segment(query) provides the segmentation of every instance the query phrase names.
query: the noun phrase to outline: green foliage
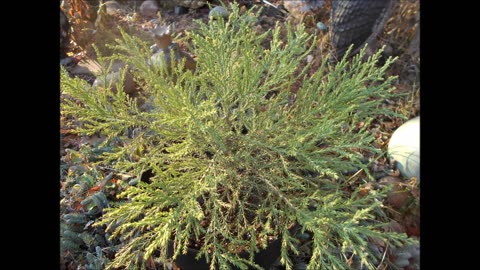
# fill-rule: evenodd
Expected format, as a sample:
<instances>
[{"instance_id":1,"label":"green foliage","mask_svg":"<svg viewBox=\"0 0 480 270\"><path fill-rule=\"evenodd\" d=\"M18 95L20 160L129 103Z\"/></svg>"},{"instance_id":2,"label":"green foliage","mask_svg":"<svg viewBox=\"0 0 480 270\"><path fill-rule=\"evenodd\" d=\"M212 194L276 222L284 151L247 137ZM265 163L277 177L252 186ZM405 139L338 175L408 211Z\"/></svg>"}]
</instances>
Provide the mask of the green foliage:
<instances>
[{"instance_id":1,"label":"green foliage","mask_svg":"<svg viewBox=\"0 0 480 270\"><path fill-rule=\"evenodd\" d=\"M65 222L68 224L74 224L85 225L88 221L87 222L87 218L84 214L76 213L71 213L73 214L68 214L64 215Z\"/></svg>"},{"instance_id":2,"label":"green foliage","mask_svg":"<svg viewBox=\"0 0 480 270\"><path fill-rule=\"evenodd\" d=\"M348 62L345 58L332 68L326 61L310 76L303 61L312 49L305 44L313 39L301 27L294 32L288 24L286 40L280 38L280 26L259 36L253 29L254 20L247 14L239 15L238 6L234 5L228 21L214 19L207 24L199 22L198 30L190 34L197 59L196 72L183 71L182 62L171 69L171 73L148 64L149 52L147 44L123 32L115 47L117 53L110 59L120 59L133 68L132 73L143 89L143 99L150 105L148 110L140 109L135 100L121 91L114 94L106 89L94 89L81 79L71 79L63 68L61 74L61 91L66 97L62 105L62 114L75 117L83 124L76 131L81 134L102 133L110 141L120 141L103 154L97 163L139 176L148 168L155 174L148 183L140 182L126 189L120 196L125 202L106 210L98 226L106 225L113 239L121 237L125 242L109 265L110 269L144 267L143 262L159 250L162 261L167 259L167 247L172 241L175 246L173 257L185 252L192 241L201 243L200 256L205 256L212 269L218 264L222 269L244 268L248 265L258 267L252 259L241 259L237 252L243 250L252 254L267 245L269 238L282 237L281 261L290 270L293 266L289 254L298 252L295 239L288 230L296 223L313 234L313 253L307 269L346 269L351 255L356 255L367 268L374 269L367 239L372 238L399 245L406 241L406 235L382 231L383 224L376 220L372 212L382 206L380 200L384 194L373 191L362 197L357 192L345 193L339 180L342 171L365 167L362 152L380 153L370 143L374 140L367 128L370 121L379 114L395 114L378 107L382 100L392 97L391 78L384 78L384 72L394 60L389 58L383 66L377 67L380 52L362 62L365 50ZM301 85L295 95L291 90L298 81ZM268 38L272 40L266 50L261 45ZM360 122L368 123L359 129Z\"/></svg>"},{"instance_id":3,"label":"green foliage","mask_svg":"<svg viewBox=\"0 0 480 270\"><path fill-rule=\"evenodd\" d=\"M84 267L88 270L103 270L105 266L109 261L108 259L103 256L103 254L102 249L98 246L96 246L95 251L95 255L89 252L88 251L86 255L87 263Z\"/></svg>"},{"instance_id":4,"label":"green foliage","mask_svg":"<svg viewBox=\"0 0 480 270\"><path fill-rule=\"evenodd\" d=\"M104 269L104 267L109 261L108 256L112 256L112 252L105 254L101 249L115 250L113 243L104 238L108 237L103 229L92 226L93 222L101 215L103 208L110 206L106 194L117 190L105 182L112 179L114 173L110 173L103 178L101 171L98 171L96 167L92 167L90 162L100 153L101 147L82 145L78 151L70 149L66 149L66 154L62 157L63 167L67 168L62 178L63 179L60 206L61 211L60 222L60 258L74 260L78 267L83 266L87 269ZM93 187L97 186L103 181L105 184L102 189L96 192L90 191ZM102 253L97 252L99 248Z\"/></svg>"},{"instance_id":5,"label":"green foliage","mask_svg":"<svg viewBox=\"0 0 480 270\"><path fill-rule=\"evenodd\" d=\"M84 199L81 203L82 205L88 209L88 214L93 215L100 213L105 207L108 207L108 201L104 193L100 191Z\"/></svg>"}]
</instances>

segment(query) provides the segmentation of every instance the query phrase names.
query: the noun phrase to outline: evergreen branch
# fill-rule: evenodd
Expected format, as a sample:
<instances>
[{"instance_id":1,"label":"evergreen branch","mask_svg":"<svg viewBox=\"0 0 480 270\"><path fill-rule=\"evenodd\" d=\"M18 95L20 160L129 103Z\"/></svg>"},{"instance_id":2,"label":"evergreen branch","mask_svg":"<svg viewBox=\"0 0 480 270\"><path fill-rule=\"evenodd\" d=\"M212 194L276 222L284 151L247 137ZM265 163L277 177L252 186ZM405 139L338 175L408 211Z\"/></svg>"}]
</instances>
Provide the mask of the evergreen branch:
<instances>
[{"instance_id":1,"label":"evergreen branch","mask_svg":"<svg viewBox=\"0 0 480 270\"><path fill-rule=\"evenodd\" d=\"M349 61L345 58L332 67L325 60L318 70L308 77L311 66L301 63L313 49L315 38L307 34L303 26L295 31L287 24L286 36L282 37L279 25L260 35L253 31L255 17L240 13L237 5L233 5L229 20L212 20L207 24L199 21L197 30L189 33L198 64L195 72L183 71L182 63L173 63L169 72L149 64L149 51L146 43L121 31L123 37L115 42L115 54L100 61L124 60L142 89L141 96L152 107L147 110L138 109L135 100L121 91L113 94L108 87L95 90L83 80L70 78L65 70L61 70L62 116L72 116L82 124L75 131L83 136L101 132L113 146L101 155L98 165L139 177L149 169L153 175L147 182L140 182L118 195L120 203L107 205L101 197L92 198L84 203L104 212L95 226L105 226L112 239L121 238L123 243L108 267L112 269L145 267L145 261L160 250L160 260L174 259L188 250L192 241L201 243L198 256L204 256L212 269L260 268L254 261L254 254L268 244L268 239L281 237L281 261L288 270L294 266L290 255L299 253L298 244L288 227L296 223L313 234L312 253L307 269L347 269L349 257L356 256L369 268L373 267L367 239L373 238L397 245L408 242L406 235L384 232L374 213L380 209L382 195L372 192L361 198L355 192L348 196L336 179L342 177L342 171L366 167L362 162L364 152L379 153L372 144L373 138L366 126L379 114L396 115L381 105L384 99L394 96L391 85L394 77L385 78L385 71L395 59L389 58L384 65L379 65L380 51L364 61L365 49ZM291 89L298 80L301 84L293 101ZM82 219L69 216L68 223L83 223ZM241 251L249 253L248 260L239 256ZM172 243L174 247L173 255L166 252ZM270 40L266 48L261 45ZM363 121L364 127L357 127Z\"/></svg>"}]
</instances>

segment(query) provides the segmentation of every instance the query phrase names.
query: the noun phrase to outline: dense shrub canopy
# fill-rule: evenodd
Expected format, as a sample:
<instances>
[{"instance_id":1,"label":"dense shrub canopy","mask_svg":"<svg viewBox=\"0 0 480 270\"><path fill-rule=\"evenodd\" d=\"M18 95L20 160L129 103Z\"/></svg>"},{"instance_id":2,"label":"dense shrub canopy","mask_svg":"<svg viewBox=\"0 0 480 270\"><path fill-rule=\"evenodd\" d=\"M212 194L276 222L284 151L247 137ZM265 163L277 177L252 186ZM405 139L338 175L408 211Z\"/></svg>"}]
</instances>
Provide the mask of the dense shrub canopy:
<instances>
[{"instance_id":1,"label":"dense shrub canopy","mask_svg":"<svg viewBox=\"0 0 480 270\"><path fill-rule=\"evenodd\" d=\"M255 18L246 13L240 16L238 6L232 5L233 10L228 20L213 20L206 24L199 22L198 30L190 34L197 63L196 72L183 71L181 63L173 64L171 71L148 65L149 53L148 44L125 33L115 47L117 53L111 58L121 60L130 66L135 79L142 87L143 98L149 109L140 109L136 101L120 91L114 94L107 89L94 89L83 80L70 78L64 69L61 75L61 92L66 96L62 104L62 114L74 116L83 124L76 131L83 134L101 133L108 137L105 144L115 141L115 147L103 154L100 164L139 176L146 170L151 170L154 176L149 180L130 187L121 196L125 202L107 210L98 225L106 225L113 238L122 236L126 243L117 253L109 267L135 267L158 250L164 260L170 240L175 244L175 256L185 251L193 241L201 244L200 252L210 263L229 270L231 266L255 265L252 260L240 258L237 253L243 250L252 254L267 245L269 238L282 237L282 261L289 270L292 264L288 254L297 252L296 241L289 230L294 223L313 233L313 253L308 269L346 269L347 253L357 255L365 266L373 268L374 261L368 249L368 238L397 242L406 239L405 235L382 231L371 211L381 206L379 195L373 191L364 197L345 193L340 189L341 172L365 167L361 152L380 152L371 146L372 137L367 128L369 121L379 114L394 114L377 106L392 94L391 83L393 78L384 78L384 73L393 60L389 58L383 66L378 66L379 52L363 62L364 50L350 61L344 59L331 68L326 61L310 76L306 72L311 66L302 64L312 48L306 44L314 38L301 28L294 30L288 25L286 41L280 39L280 26L259 36L253 29ZM296 94L292 94L291 87L297 82L302 83ZM271 41L267 49L261 46L268 36Z\"/></svg>"}]
</instances>

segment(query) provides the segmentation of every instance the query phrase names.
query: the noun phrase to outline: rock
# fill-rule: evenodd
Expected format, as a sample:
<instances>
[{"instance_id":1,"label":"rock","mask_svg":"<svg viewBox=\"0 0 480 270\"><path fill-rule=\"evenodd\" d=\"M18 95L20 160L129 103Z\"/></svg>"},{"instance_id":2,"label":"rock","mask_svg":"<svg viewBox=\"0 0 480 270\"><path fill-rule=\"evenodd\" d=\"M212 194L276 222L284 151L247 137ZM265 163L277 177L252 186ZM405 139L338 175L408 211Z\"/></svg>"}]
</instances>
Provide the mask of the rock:
<instances>
[{"instance_id":1,"label":"rock","mask_svg":"<svg viewBox=\"0 0 480 270\"><path fill-rule=\"evenodd\" d=\"M75 63L75 58L73 57L64 57L66 58L61 58L60 63L60 65L65 66L67 66L73 63Z\"/></svg>"},{"instance_id":2,"label":"rock","mask_svg":"<svg viewBox=\"0 0 480 270\"><path fill-rule=\"evenodd\" d=\"M112 0L113 1L108 1L103 4L106 6L106 13L109 15L115 15L123 12L123 10L120 4L116 1Z\"/></svg>"},{"instance_id":3,"label":"rock","mask_svg":"<svg viewBox=\"0 0 480 270\"><path fill-rule=\"evenodd\" d=\"M151 51L155 52L150 58L150 64L159 67L167 67L167 69L170 69L172 59L171 52L175 53L173 58L177 62L181 60L181 59L185 59L185 68L194 71L196 67L196 63L190 55L182 50L178 45L179 44L174 43L171 36L172 32L171 26L159 25L152 32L153 37L155 41L155 45L150 47Z\"/></svg>"},{"instance_id":4,"label":"rock","mask_svg":"<svg viewBox=\"0 0 480 270\"><path fill-rule=\"evenodd\" d=\"M400 269L411 270L415 270L420 269L420 248L419 244L408 244L398 248L394 246L391 246L390 253L390 262L395 266Z\"/></svg>"},{"instance_id":5,"label":"rock","mask_svg":"<svg viewBox=\"0 0 480 270\"><path fill-rule=\"evenodd\" d=\"M316 25L316 26L319 30L323 32L327 32L328 31L328 27L323 23L322 22L318 22Z\"/></svg>"},{"instance_id":6,"label":"rock","mask_svg":"<svg viewBox=\"0 0 480 270\"><path fill-rule=\"evenodd\" d=\"M152 30L152 35L155 41L155 45L158 46L156 50L160 49L165 49L169 47L172 43L173 40L171 36L172 32L171 25L165 26L167 25L160 25L156 27ZM151 48L151 50L155 50L154 48Z\"/></svg>"},{"instance_id":7,"label":"rock","mask_svg":"<svg viewBox=\"0 0 480 270\"><path fill-rule=\"evenodd\" d=\"M210 10L208 17L212 19L223 17L225 19L227 19L229 15L227 11L224 7L220 6L217 6Z\"/></svg>"},{"instance_id":8,"label":"rock","mask_svg":"<svg viewBox=\"0 0 480 270\"><path fill-rule=\"evenodd\" d=\"M164 49L159 49L159 51L151 56L150 60L150 64L159 67L165 67L170 70L172 58L170 51L174 52L174 58L176 62L181 61L181 59L185 59L185 68L194 71L196 67L196 63L194 59L187 53L181 50L176 43L172 43L168 48Z\"/></svg>"},{"instance_id":9,"label":"rock","mask_svg":"<svg viewBox=\"0 0 480 270\"><path fill-rule=\"evenodd\" d=\"M188 8L197 9L206 5L207 1L205 0L173 0L174 3L178 6L186 7Z\"/></svg>"},{"instance_id":10,"label":"rock","mask_svg":"<svg viewBox=\"0 0 480 270\"><path fill-rule=\"evenodd\" d=\"M402 185L402 181L399 177L387 176L379 180L379 185L393 185L392 189L387 196L386 200L389 205L396 210L399 210L408 204L409 201L413 198L411 194L408 189Z\"/></svg>"},{"instance_id":11,"label":"rock","mask_svg":"<svg viewBox=\"0 0 480 270\"><path fill-rule=\"evenodd\" d=\"M120 79L120 75L119 71L108 74L105 78L103 75L97 77L92 86L95 88L102 87L108 87L111 83L111 88L112 92L116 93L117 92L117 88L116 84L118 83ZM128 72L126 72L125 76L125 80L123 84L123 91L127 94L132 94L137 91L136 90L136 84L134 80L132 75Z\"/></svg>"},{"instance_id":12,"label":"rock","mask_svg":"<svg viewBox=\"0 0 480 270\"><path fill-rule=\"evenodd\" d=\"M314 57L310 54L308 56L307 54L306 61L307 63L311 63L313 61Z\"/></svg>"},{"instance_id":13,"label":"rock","mask_svg":"<svg viewBox=\"0 0 480 270\"><path fill-rule=\"evenodd\" d=\"M71 73L75 75L82 75L80 74L93 75L100 74L101 72L101 66L97 61L90 59L82 59L76 66L71 69Z\"/></svg>"},{"instance_id":14,"label":"rock","mask_svg":"<svg viewBox=\"0 0 480 270\"><path fill-rule=\"evenodd\" d=\"M390 231L400 233L405 233L405 228L396 221L392 219L385 227L384 229L388 231Z\"/></svg>"},{"instance_id":15,"label":"rock","mask_svg":"<svg viewBox=\"0 0 480 270\"><path fill-rule=\"evenodd\" d=\"M409 178L415 177L420 181L420 117L418 116L408 121L399 127L393 134L389 142L387 151L390 158L394 160L402 176Z\"/></svg>"},{"instance_id":16,"label":"rock","mask_svg":"<svg viewBox=\"0 0 480 270\"><path fill-rule=\"evenodd\" d=\"M284 1L284 6L293 17L297 19L300 19L308 13L313 12L323 7L325 1L323 0L308 0L306 1Z\"/></svg>"},{"instance_id":17,"label":"rock","mask_svg":"<svg viewBox=\"0 0 480 270\"><path fill-rule=\"evenodd\" d=\"M154 44L150 46L150 53L153 54L157 53L159 50L159 48L157 44Z\"/></svg>"},{"instance_id":18,"label":"rock","mask_svg":"<svg viewBox=\"0 0 480 270\"><path fill-rule=\"evenodd\" d=\"M154 17L156 16L158 11L159 11L159 7L157 3L155 1L151 0L146 0L140 5L139 9L140 13L143 17L148 18Z\"/></svg>"},{"instance_id":19,"label":"rock","mask_svg":"<svg viewBox=\"0 0 480 270\"><path fill-rule=\"evenodd\" d=\"M166 66L168 68L171 64L171 56L169 51L167 50L162 49L161 51L160 48L157 52L150 57L150 61L149 64L153 66L160 67Z\"/></svg>"},{"instance_id":20,"label":"rock","mask_svg":"<svg viewBox=\"0 0 480 270\"><path fill-rule=\"evenodd\" d=\"M70 70L71 73L75 75L79 75L83 74L87 75L100 76L101 73L102 75L102 67L99 62L95 60L90 58L84 58L75 66ZM105 66L110 66L110 68L109 72L116 72L120 70L120 68L121 68L125 67L125 63L119 60L114 60L112 64L108 59L105 64Z\"/></svg>"},{"instance_id":21,"label":"rock","mask_svg":"<svg viewBox=\"0 0 480 270\"><path fill-rule=\"evenodd\" d=\"M182 15L188 13L188 8L183 6L175 6L174 11L175 15Z\"/></svg>"}]
</instances>

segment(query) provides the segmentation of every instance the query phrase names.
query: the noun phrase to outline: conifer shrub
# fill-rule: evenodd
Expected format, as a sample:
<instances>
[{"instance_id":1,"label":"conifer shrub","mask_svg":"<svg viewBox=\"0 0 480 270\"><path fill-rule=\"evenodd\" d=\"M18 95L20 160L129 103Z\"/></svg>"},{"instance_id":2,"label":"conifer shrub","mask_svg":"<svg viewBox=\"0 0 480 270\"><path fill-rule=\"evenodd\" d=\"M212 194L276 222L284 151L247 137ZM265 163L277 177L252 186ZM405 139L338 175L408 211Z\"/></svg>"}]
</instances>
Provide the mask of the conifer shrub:
<instances>
[{"instance_id":1,"label":"conifer shrub","mask_svg":"<svg viewBox=\"0 0 480 270\"><path fill-rule=\"evenodd\" d=\"M253 260L254 253L267 246L271 239L281 239L281 263L292 270L292 254L298 253L297 240L290 230L295 224L312 235L312 253L307 269L347 269L352 256L358 258L363 266L373 270L377 261L372 253L368 242L373 239L399 246L412 242L405 235L383 230L384 224L376 218L375 211L381 211L382 192L373 190L365 195L356 190L346 193L344 172L365 167L363 153L381 154L381 150L372 146L373 136L368 129L368 123L381 114L395 114L378 106L387 98L392 98L392 77L385 78L384 73L394 59L389 59L379 67L380 52L363 61L365 49L349 61L345 58L332 67L326 60L311 76L307 72L311 66L302 64L313 48L306 44L313 39L301 26L295 30L287 24L287 35L282 42L279 26L263 34L256 33L253 26L255 19L247 12L241 16L237 5L233 5L229 20L218 19L206 23L198 22L198 28L190 34L198 68L193 72L184 70L181 61L168 69L149 65L149 44L124 32L114 47L116 53L107 59L123 60L142 88L141 94L134 99L121 91L114 93L107 88L94 89L86 82L77 78L70 78L65 70L61 70L62 114L76 118L81 124L75 131L84 135L99 133L107 137L104 143L113 145L109 151L103 152L97 163L139 177L148 170L151 177L132 185L119 195L120 203L105 209L96 226L105 226L113 239L122 238L122 245L109 265L111 269L136 269L145 267L145 261L152 256L165 260L186 252L189 247L198 246L199 255L206 258L212 269L260 268ZM271 40L268 49L260 46L267 38ZM297 81L301 85L294 95L291 90ZM239 252L249 252L250 258L240 258ZM147 106L139 107L137 100L142 98ZM166 252L172 243L174 247L173 255Z\"/></svg>"}]
</instances>

